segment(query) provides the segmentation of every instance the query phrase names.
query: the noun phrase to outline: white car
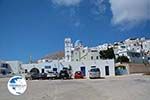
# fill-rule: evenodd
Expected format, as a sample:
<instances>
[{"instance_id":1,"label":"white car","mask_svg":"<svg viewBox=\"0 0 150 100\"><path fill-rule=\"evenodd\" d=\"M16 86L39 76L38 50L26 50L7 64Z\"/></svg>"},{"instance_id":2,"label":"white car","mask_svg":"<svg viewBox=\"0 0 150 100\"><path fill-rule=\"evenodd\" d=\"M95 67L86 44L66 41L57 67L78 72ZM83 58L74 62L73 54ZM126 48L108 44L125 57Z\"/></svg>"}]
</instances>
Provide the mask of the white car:
<instances>
[{"instance_id":1,"label":"white car","mask_svg":"<svg viewBox=\"0 0 150 100\"><path fill-rule=\"evenodd\" d=\"M89 78L92 79L100 78L100 69L98 68L92 68L91 70L90 68L89 74Z\"/></svg>"},{"instance_id":2,"label":"white car","mask_svg":"<svg viewBox=\"0 0 150 100\"><path fill-rule=\"evenodd\" d=\"M47 78L50 79L56 79L58 77L58 73L56 72L48 72L47 74Z\"/></svg>"}]
</instances>

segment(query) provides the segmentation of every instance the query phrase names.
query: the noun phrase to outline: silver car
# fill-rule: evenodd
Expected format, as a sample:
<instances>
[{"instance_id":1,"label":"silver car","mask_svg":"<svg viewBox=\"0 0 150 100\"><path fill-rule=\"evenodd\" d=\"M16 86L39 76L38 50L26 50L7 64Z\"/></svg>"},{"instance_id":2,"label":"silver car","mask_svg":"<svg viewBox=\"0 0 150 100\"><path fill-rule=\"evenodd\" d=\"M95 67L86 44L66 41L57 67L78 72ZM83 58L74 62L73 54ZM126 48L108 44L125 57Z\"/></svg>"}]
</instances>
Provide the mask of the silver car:
<instances>
[{"instance_id":1,"label":"silver car","mask_svg":"<svg viewBox=\"0 0 150 100\"><path fill-rule=\"evenodd\" d=\"M57 79L58 77L58 73L56 72L48 72L47 74L47 78L50 79Z\"/></svg>"},{"instance_id":2,"label":"silver car","mask_svg":"<svg viewBox=\"0 0 150 100\"><path fill-rule=\"evenodd\" d=\"M98 68L92 68L91 70L90 68L89 75L90 80L91 79L100 78L100 69Z\"/></svg>"}]
</instances>

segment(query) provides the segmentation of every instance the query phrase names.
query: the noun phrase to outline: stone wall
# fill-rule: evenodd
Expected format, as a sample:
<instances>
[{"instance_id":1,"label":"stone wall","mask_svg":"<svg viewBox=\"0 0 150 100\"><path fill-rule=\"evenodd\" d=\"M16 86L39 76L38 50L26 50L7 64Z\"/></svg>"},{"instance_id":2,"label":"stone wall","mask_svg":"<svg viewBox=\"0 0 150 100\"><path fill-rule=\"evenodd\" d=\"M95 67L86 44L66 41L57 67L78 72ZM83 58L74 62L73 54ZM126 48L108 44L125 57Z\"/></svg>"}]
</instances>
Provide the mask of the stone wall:
<instances>
[{"instance_id":1,"label":"stone wall","mask_svg":"<svg viewBox=\"0 0 150 100\"><path fill-rule=\"evenodd\" d=\"M150 72L150 64L129 64L129 74L136 73L145 73Z\"/></svg>"},{"instance_id":2,"label":"stone wall","mask_svg":"<svg viewBox=\"0 0 150 100\"><path fill-rule=\"evenodd\" d=\"M150 64L140 64L128 63L124 63L122 64L116 64L116 66L117 66L121 65L126 66L127 70L128 75L129 74L140 73L145 73L150 72Z\"/></svg>"}]
</instances>

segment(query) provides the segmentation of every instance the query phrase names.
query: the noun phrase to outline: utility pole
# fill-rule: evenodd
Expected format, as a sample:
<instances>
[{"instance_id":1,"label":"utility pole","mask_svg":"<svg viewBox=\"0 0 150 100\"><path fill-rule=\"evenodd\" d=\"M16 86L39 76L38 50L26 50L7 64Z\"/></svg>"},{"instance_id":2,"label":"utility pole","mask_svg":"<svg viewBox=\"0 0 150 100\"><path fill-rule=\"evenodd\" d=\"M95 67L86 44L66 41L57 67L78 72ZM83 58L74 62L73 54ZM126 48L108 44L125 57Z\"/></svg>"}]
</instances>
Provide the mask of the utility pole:
<instances>
[{"instance_id":1,"label":"utility pole","mask_svg":"<svg viewBox=\"0 0 150 100\"><path fill-rule=\"evenodd\" d=\"M29 58L29 62L31 65L32 61L32 56L30 54Z\"/></svg>"}]
</instances>

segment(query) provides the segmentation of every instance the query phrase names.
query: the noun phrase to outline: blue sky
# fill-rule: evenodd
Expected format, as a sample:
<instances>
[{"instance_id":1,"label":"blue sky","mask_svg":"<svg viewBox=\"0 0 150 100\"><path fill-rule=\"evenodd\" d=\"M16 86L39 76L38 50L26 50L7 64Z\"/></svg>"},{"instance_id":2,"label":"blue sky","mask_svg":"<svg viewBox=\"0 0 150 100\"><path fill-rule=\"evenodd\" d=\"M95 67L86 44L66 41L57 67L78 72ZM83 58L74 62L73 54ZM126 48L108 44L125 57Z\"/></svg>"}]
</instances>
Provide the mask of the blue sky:
<instances>
[{"instance_id":1,"label":"blue sky","mask_svg":"<svg viewBox=\"0 0 150 100\"><path fill-rule=\"evenodd\" d=\"M71 37L73 41L80 39L85 45L92 46L96 46L103 43L111 43L117 41L121 41L127 38L132 37L143 37L150 38L150 11L149 7L150 3L149 0L89 0L0 0L0 59L5 60L20 60L24 62L27 62L29 58L29 55L32 55L33 59L38 59L42 57L47 54L58 51L62 51L64 48L64 37Z\"/></svg>"}]
</instances>

